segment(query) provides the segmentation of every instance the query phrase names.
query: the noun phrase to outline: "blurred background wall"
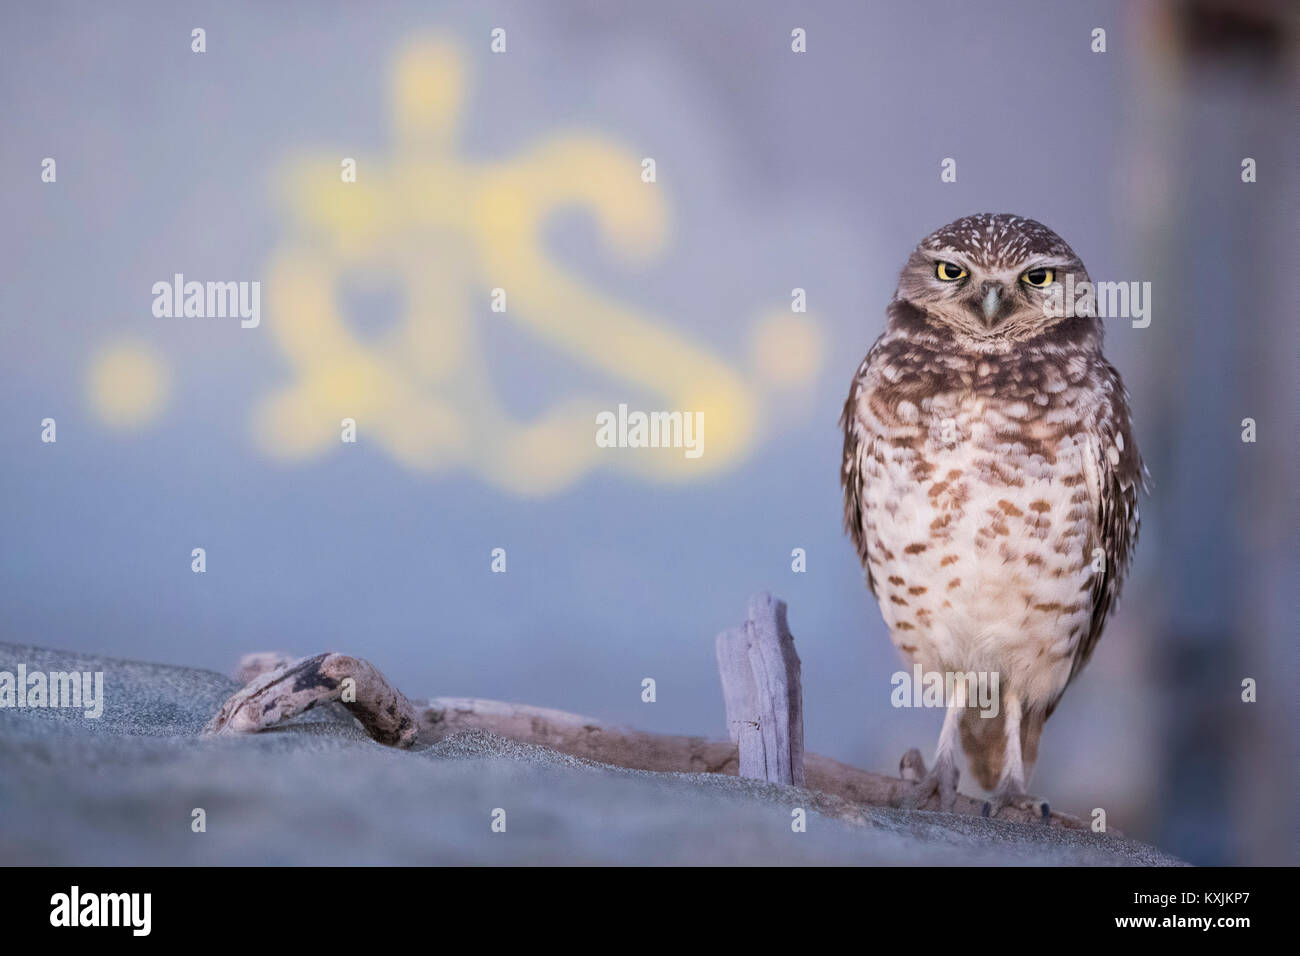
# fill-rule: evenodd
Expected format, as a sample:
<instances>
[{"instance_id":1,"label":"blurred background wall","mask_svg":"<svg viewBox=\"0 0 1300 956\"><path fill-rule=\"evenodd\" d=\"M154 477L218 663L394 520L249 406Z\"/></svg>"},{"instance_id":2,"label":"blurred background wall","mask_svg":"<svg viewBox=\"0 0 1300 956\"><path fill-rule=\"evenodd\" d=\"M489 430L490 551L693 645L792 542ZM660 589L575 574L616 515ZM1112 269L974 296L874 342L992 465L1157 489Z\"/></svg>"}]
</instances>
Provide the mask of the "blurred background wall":
<instances>
[{"instance_id":1,"label":"blurred background wall","mask_svg":"<svg viewBox=\"0 0 1300 956\"><path fill-rule=\"evenodd\" d=\"M223 669L249 649L344 650L370 658L411 694L473 695L557 707L663 732L724 734L712 641L762 588L786 598L804 669L808 749L886 772L908 746L932 747L940 715L889 707L890 676L899 666L840 523L838 414L853 370L879 332L899 268L920 237L964 213L1007 210L1040 219L1069 240L1096 279L1151 282L1151 326L1109 321L1107 351L1132 390L1137 433L1153 479L1135 571L1096 657L1049 725L1033 789L1077 815L1105 808L1110 825L1199 863L1296 862L1295 30L1283 3L823 3L806 10L775 2L545 3L7 4L0 39L3 282L0 286L0 624L5 639ZM705 455L595 448L594 414L616 407L705 410ZM261 282L261 320L155 317L154 282ZM343 417L357 420L357 443L339 441ZM1258 681L1258 703L1241 702L1242 679ZM40 442L42 419L57 420L57 443ZM641 702L642 678L657 680L658 702ZM491 573L492 549L506 549L507 573ZM943 159L956 159L957 182L940 182ZM806 549L807 572L791 571L793 548ZM793 29L806 30L807 53L791 51ZM806 290L807 312L790 310L794 288ZM206 549L206 573L190 571L196 547ZM1243 418L1256 420L1257 441L1242 442ZM1242 182L1244 158L1256 160L1257 182ZM56 160L56 182L41 181L43 159Z\"/></svg>"}]
</instances>

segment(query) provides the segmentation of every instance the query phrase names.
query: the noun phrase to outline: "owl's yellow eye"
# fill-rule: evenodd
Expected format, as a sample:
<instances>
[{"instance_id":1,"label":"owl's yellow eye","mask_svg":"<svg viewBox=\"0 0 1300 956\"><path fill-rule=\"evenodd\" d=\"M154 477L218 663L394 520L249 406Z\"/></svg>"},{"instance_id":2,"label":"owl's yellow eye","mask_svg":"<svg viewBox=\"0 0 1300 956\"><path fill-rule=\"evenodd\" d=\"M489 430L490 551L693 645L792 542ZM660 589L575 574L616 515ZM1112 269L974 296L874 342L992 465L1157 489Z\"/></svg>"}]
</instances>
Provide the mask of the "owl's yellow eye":
<instances>
[{"instance_id":1,"label":"owl's yellow eye","mask_svg":"<svg viewBox=\"0 0 1300 956\"><path fill-rule=\"evenodd\" d=\"M1050 285L1054 279L1054 270L1050 268L1037 268L1026 271L1021 277L1021 281L1031 286L1041 288Z\"/></svg>"},{"instance_id":2,"label":"owl's yellow eye","mask_svg":"<svg viewBox=\"0 0 1300 956\"><path fill-rule=\"evenodd\" d=\"M965 277L967 273L965 269L953 263L943 261L939 261L936 266L936 276L943 281L955 281Z\"/></svg>"}]
</instances>

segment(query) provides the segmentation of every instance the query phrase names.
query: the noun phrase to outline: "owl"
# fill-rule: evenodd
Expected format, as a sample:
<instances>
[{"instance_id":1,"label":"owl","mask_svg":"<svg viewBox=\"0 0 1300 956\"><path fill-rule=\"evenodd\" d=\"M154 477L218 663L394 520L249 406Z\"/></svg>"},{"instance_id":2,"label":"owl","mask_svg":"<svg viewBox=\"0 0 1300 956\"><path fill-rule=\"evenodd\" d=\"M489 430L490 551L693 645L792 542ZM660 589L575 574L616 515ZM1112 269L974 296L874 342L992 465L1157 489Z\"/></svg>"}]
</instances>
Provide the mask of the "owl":
<instances>
[{"instance_id":1,"label":"owl","mask_svg":"<svg viewBox=\"0 0 1300 956\"><path fill-rule=\"evenodd\" d=\"M1013 804L1049 818L1046 802L1027 793L1043 726L1095 648L1130 562L1139 527L1137 496L1145 473L1132 433L1127 395L1119 375L1102 354L1102 326L1088 300L1065 309L1064 283L1090 281L1082 262L1060 237L1037 221L1008 214L979 214L959 219L923 239L908 259L887 312L886 329L856 370L842 414L844 521L895 646L912 666L943 678L945 714L933 763L908 802L951 808L956 797L958 741L974 778L987 791L986 816ZM986 692L981 704L974 695L980 679Z\"/></svg>"}]
</instances>

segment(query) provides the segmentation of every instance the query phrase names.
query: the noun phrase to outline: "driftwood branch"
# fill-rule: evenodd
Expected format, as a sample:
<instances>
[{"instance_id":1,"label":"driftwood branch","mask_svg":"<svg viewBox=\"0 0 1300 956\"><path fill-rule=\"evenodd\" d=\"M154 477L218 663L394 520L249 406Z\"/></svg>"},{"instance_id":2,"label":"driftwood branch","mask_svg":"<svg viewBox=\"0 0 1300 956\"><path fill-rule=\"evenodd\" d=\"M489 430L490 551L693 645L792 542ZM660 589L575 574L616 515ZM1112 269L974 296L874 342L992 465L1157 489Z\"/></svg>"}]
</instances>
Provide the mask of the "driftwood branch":
<instances>
[{"instance_id":1,"label":"driftwood branch","mask_svg":"<svg viewBox=\"0 0 1300 956\"><path fill-rule=\"evenodd\" d=\"M547 747L570 755L624 768L668 772L697 772L739 775L740 757L737 744L692 736L656 734L613 727L595 719L557 710L470 698L433 698L421 715L420 743L433 743L461 730L485 730L513 740ZM874 773L816 754L803 756L804 787L813 792L812 806L847 820L863 817L853 806L899 807L925 771L918 752L912 750L907 758L920 764L919 775L912 768L907 778ZM1041 816L1021 808L1003 807L998 819L1041 825ZM982 816L984 801L960 794L952 812ZM1084 820L1052 811L1051 824L1076 829L1088 828ZM932 800L937 810L938 796Z\"/></svg>"},{"instance_id":2,"label":"driftwood branch","mask_svg":"<svg viewBox=\"0 0 1300 956\"><path fill-rule=\"evenodd\" d=\"M228 700L203 732L220 735L260 732L317 706L345 707L374 740L393 746L429 745L462 730L484 730L521 742L546 747L572 756L630 769L741 775L806 787L806 805L849 822L865 822L861 807L899 807L925 773L924 762L916 749L904 755L898 777L872 773L817 754L804 754L799 660L786 622L784 603L763 593L751 600L747 624L718 636L717 647L731 742L616 728L595 719L553 709L471 698L436 697L419 706L410 701L367 661L333 652L297 660L275 653L247 655L241 662L238 676L249 683ZM1008 806L999 811L999 819L1041 825L1041 817L1029 810ZM959 793L953 813L981 816L985 802ZM1087 830L1085 821L1053 811L1048 825Z\"/></svg>"}]
</instances>

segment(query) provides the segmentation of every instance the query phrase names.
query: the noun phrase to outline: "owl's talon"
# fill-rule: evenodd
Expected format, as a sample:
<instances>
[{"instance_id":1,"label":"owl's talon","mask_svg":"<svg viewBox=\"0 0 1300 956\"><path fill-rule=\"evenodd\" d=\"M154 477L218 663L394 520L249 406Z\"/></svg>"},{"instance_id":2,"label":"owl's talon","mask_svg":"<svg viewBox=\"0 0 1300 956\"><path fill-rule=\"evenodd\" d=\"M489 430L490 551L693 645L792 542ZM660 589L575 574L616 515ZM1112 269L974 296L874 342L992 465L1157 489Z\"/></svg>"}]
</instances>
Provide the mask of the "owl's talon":
<instances>
[{"instance_id":1,"label":"owl's talon","mask_svg":"<svg viewBox=\"0 0 1300 956\"><path fill-rule=\"evenodd\" d=\"M982 815L987 818L996 817L1003 808L1010 806L1036 814L1044 824L1049 823L1051 813L1050 806L1045 800L1017 790L997 791L990 800L986 800L982 809Z\"/></svg>"},{"instance_id":2,"label":"owl's talon","mask_svg":"<svg viewBox=\"0 0 1300 956\"><path fill-rule=\"evenodd\" d=\"M901 757L899 767L901 779L914 783L919 783L926 774L926 766L920 751L915 748L911 748Z\"/></svg>"},{"instance_id":3,"label":"owl's talon","mask_svg":"<svg viewBox=\"0 0 1300 956\"><path fill-rule=\"evenodd\" d=\"M916 810L923 809L937 794L940 812L950 812L955 808L959 772L953 762L940 759L932 770L916 778L908 775L917 773L917 768L924 772L924 762L917 750L907 751L900 763L900 774L904 780L916 779L916 787L901 798L899 804L902 809Z\"/></svg>"}]
</instances>

